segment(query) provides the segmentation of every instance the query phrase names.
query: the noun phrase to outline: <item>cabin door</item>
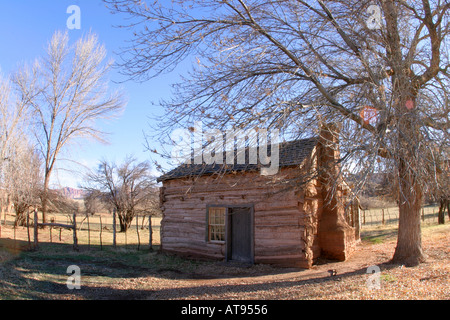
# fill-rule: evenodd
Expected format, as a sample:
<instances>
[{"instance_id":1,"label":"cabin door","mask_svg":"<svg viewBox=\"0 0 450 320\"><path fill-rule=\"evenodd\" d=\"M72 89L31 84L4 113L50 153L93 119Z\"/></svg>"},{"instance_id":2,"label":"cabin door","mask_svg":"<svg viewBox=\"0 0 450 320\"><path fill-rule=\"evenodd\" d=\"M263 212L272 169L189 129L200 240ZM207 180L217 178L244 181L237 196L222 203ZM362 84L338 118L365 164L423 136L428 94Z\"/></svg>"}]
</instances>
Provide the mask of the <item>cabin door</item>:
<instances>
[{"instance_id":1,"label":"cabin door","mask_svg":"<svg viewBox=\"0 0 450 320\"><path fill-rule=\"evenodd\" d=\"M238 261L240 262L253 263L254 259L253 250L253 211L251 207L228 207L228 219L227 242L227 260Z\"/></svg>"}]
</instances>

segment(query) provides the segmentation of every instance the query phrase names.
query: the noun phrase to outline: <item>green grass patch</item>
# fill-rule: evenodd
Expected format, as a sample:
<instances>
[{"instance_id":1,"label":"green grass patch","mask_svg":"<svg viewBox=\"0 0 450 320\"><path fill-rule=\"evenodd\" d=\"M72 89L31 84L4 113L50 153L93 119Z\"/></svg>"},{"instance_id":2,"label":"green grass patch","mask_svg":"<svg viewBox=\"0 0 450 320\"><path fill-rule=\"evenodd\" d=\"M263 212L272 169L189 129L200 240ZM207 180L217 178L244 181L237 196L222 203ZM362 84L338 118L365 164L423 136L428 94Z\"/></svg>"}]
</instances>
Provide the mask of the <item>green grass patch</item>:
<instances>
[{"instance_id":1,"label":"green grass patch","mask_svg":"<svg viewBox=\"0 0 450 320\"><path fill-rule=\"evenodd\" d=\"M372 244L380 244L384 242L386 240L382 237L365 237L361 240L369 242Z\"/></svg>"},{"instance_id":2,"label":"green grass patch","mask_svg":"<svg viewBox=\"0 0 450 320\"><path fill-rule=\"evenodd\" d=\"M397 238L397 226L393 226L389 225L390 226L385 226L367 227L363 228L361 232L361 237L362 241L366 241L372 244L380 244Z\"/></svg>"},{"instance_id":3,"label":"green grass patch","mask_svg":"<svg viewBox=\"0 0 450 320\"><path fill-rule=\"evenodd\" d=\"M386 282L390 282L392 283L397 281L397 278L394 276L390 274L381 274L380 279Z\"/></svg>"}]
</instances>

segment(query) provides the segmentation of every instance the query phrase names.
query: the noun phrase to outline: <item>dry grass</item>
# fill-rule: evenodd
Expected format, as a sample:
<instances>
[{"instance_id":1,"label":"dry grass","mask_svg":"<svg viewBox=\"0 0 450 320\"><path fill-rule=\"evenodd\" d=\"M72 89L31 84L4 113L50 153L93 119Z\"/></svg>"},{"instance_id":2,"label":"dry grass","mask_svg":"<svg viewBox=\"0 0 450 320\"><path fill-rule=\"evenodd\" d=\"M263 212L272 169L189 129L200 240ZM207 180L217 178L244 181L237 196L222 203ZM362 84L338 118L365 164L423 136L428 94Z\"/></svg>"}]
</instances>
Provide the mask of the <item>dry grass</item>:
<instances>
[{"instance_id":1,"label":"dry grass","mask_svg":"<svg viewBox=\"0 0 450 320\"><path fill-rule=\"evenodd\" d=\"M377 208L373 207L365 210L361 210L360 214L360 218L361 224L365 227L369 227L379 226L383 224L388 225L397 225L398 221L399 213L398 207L389 207L385 207ZM438 217L439 207L435 206L424 206L421 211L422 225L429 225L438 223Z\"/></svg>"}]
</instances>

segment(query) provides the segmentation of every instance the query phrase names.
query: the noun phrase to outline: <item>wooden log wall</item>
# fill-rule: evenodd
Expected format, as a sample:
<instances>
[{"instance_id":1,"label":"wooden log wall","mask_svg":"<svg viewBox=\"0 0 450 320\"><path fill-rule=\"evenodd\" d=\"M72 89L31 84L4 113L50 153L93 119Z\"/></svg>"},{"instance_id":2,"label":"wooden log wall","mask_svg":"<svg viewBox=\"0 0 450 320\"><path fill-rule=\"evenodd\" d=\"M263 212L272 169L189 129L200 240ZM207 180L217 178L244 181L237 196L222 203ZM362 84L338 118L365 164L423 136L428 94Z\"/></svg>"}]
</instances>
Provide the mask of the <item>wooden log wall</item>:
<instances>
[{"instance_id":1,"label":"wooden log wall","mask_svg":"<svg viewBox=\"0 0 450 320\"><path fill-rule=\"evenodd\" d=\"M283 191L281 186L275 187L268 183L270 179L288 179L298 174L299 168L282 168L279 174L274 177L262 177L259 172L247 173L229 174L217 179L213 176L207 176L196 178L194 184L192 179L181 179L164 181L160 198L163 214L163 218L161 226L162 251L198 258L221 259L225 257L226 244L218 243L207 243L206 238L206 217L208 205L254 205L254 254L256 263L268 263L286 266L309 267L320 252L317 247L316 235L317 231L317 215L320 205L320 193L316 191L317 186L312 181L309 185L312 191L305 196L305 190L292 188Z\"/></svg>"}]
</instances>

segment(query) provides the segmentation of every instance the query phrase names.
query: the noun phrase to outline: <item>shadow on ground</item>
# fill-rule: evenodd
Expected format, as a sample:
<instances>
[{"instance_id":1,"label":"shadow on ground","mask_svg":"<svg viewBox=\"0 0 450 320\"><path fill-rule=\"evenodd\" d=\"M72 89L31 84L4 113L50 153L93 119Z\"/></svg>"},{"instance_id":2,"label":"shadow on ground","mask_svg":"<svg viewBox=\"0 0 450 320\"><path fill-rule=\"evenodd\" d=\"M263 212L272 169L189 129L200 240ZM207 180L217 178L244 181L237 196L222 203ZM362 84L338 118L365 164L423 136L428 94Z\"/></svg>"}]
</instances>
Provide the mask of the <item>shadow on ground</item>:
<instances>
[{"instance_id":1,"label":"shadow on ground","mask_svg":"<svg viewBox=\"0 0 450 320\"><path fill-rule=\"evenodd\" d=\"M277 268L266 265L236 265L219 262L210 262L189 260L154 252L131 250L120 248L104 247L102 251L96 247L80 246L78 252L74 252L71 245L42 243L37 251L30 248L27 242L4 239L0 239L0 299L66 299L111 300L170 299L180 299L208 294L225 294L296 287L314 283L340 281L352 276L366 274L366 268L339 273L334 276L326 271L313 273L293 268ZM133 289L120 289L122 281L127 281L127 286L138 278L154 277L166 280L176 280L192 281L192 285L184 287L165 288L160 290L153 290L148 286L137 283ZM82 286L80 290L69 290L67 286L68 273L67 269L71 264L81 268ZM241 278L262 277L275 275L260 281L252 279L251 284L244 281L231 281L229 285L224 281L217 285L207 281ZM389 269L395 265L385 264L380 268ZM281 275L295 272L295 276L287 275L284 279ZM321 260L320 265L332 262L327 260Z\"/></svg>"}]
</instances>

